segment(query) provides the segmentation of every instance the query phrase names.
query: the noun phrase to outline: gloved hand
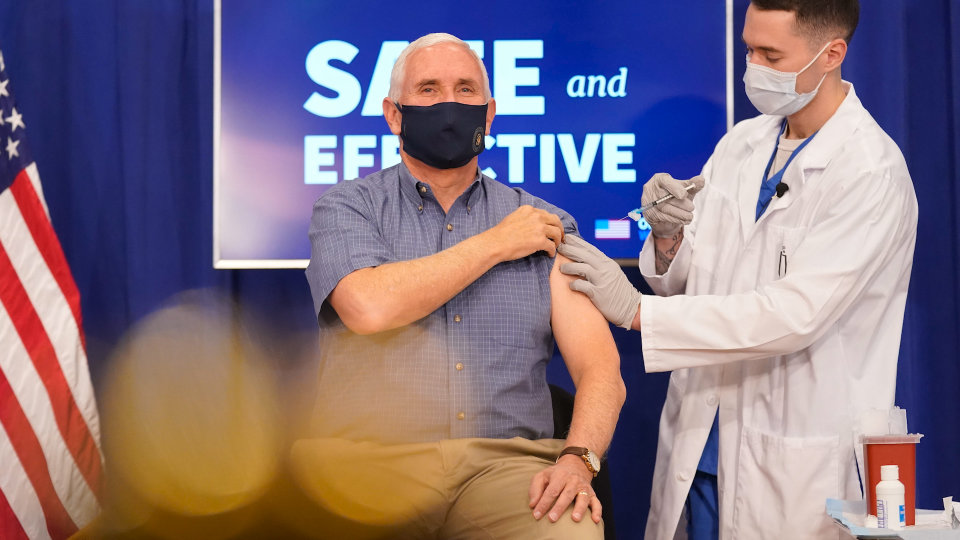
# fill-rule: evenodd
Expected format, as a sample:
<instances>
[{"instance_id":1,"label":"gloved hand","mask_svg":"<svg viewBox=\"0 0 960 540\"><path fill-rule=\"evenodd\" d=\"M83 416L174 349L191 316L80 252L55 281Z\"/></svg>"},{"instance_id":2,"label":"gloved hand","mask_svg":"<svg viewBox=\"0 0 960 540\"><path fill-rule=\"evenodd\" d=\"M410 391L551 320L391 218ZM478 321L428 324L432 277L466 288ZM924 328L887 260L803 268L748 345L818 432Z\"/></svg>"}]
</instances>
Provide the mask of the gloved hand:
<instances>
[{"instance_id":1,"label":"gloved hand","mask_svg":"<svg viewBox=\"0 0 960 540\"><path fill-rule=\"evenodd\" d=\"M583 293L589 298L609 322L630 330L640 303L641 295L629 281L618 264L586 241L574 235L566 235L564 241L559 247L557 251L575 262L560 265L560 271L564 274L583 277L570 283L570 288Z\"/></svg>"},{"instance_id":2,"label":"gloved hand","mask_svg":"<svg viewBox=\"0 0 960 540\"><path fill-rule=\"evenodd\" d=\"M692 222L694 209L693 198L704 186L704 180L702 176L696 176L688 180L678 180L666 173L656 173L644 186L641 198L641 205L645 206L669 194L674 196L647 211L644 217L655 237L671 237L683 226ZM696 186L687 191L685 188L692 183Z\"/></svg>"}]
</instances>

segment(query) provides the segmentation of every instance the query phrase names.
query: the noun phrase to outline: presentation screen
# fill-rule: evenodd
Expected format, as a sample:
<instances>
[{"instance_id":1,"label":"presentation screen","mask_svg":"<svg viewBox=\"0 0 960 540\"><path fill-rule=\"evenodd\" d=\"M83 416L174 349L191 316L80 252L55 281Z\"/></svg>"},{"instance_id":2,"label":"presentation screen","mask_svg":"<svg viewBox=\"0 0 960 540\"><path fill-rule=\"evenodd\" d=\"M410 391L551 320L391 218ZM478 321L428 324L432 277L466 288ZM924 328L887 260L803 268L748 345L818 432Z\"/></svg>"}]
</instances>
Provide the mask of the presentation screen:
<instances>
[{"instance_id":1,"label":"presentation screen","mask_svg":"<svg viewBox=\"0 0 960 540\"><path fill-rule=\"evenodd\" d=\"M394 60L409 42L430 32L448 32L464 40L484 59L497 112L478 167L494 180L522 189L566 210L577 220L581 235L615 259L635 259L648 232L647 224L626 219L627 212L639 206L643 183L658 171L686 179L698 173L728 125L728 3L696 0L599 2L491 1L465 7L458 3L423 5L355 0L349 2L234 0L217 4L215 36L214 265L219 268L305 268L310 254L308 231L313 202L335 183L352 181L400 162L399 143L381 115Z\"/></svg>"}]
</instances>

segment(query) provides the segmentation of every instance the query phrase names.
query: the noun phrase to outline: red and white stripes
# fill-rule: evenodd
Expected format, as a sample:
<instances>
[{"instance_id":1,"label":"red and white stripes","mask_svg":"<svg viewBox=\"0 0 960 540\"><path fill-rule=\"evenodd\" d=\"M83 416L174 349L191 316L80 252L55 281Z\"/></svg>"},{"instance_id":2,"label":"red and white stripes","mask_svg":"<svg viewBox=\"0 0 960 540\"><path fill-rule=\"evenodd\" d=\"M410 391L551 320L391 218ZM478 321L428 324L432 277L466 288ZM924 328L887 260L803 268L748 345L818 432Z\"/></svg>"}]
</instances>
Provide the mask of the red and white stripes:
<instances>
[{"instance_id":1,"label":"red and white stripes","mask_svg":"<svg viewBox=\"0 0 960 540\"><path fill-rule=\"evenodd\" d=\"M65 538L93 519L99 510L97 499L102 463L99 442L99 421L84 348L79 295L47 213L34 163L19 174L11 187L0 194L0 429L0 538Z\"/></svg>"}]
</instances>

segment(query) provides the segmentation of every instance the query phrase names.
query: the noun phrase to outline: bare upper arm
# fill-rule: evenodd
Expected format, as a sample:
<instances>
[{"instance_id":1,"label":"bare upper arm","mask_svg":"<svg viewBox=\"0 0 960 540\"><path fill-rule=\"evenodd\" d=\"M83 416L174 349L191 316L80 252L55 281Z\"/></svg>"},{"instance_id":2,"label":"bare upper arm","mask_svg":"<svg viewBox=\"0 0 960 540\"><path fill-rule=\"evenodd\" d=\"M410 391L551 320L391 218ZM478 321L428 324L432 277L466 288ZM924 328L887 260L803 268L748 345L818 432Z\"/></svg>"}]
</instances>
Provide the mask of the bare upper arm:
<instances>
[{"instance_id":1,"label":"bare upper arm","mask_svg":"<svg viewBox=\"0 0 960 540\"><path fill-rule=\"evenodd\" d=\"M554 336L572 379L576 385L587 367L594 367L602 369L614 369L619 375L619 356L608 322L585 295L569 288L569 283L576 278L559 272L559 265L572 261L562 255L558 254L555 259L553 268L550 275L551 297L551 320Z\"/></svg>"},{"instance_id":2,"label":"bare upper arm","mask_svg":"<svg viewBox=\"0 0 960 540\"><path fill-rule=\"evenodd\" d=\"M373 268L368 268L357 269L343 277L337 284L328 296L327 300L343 323L351 330L360 334L369 334L378 330L374 318L376 310L371 309L365 290L369 289L367 280L372 279Z\"/></svg>"}]
</instances>

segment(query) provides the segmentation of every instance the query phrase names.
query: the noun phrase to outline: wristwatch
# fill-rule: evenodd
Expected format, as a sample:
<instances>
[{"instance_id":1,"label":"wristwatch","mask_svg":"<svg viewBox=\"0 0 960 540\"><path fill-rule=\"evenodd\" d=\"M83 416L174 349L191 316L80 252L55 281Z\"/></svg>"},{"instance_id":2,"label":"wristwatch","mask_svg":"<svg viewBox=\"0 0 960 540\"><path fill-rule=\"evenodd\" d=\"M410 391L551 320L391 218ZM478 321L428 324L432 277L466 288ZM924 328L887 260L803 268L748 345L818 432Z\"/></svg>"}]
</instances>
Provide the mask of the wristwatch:
<instances>
[{"instance_id":1,"label":"wristwatch","mask_svg":"<svg viewBox=\"0 0 960 540\"><path fill-rule=\"evenodd\" d=\"M584 447L565 447L560 453L557 460L564 455L568 454L572 454L580 456L584 462L588 470L596 477L600 469L600 461L594 452Z\"/></svg>"}]
</instances>

